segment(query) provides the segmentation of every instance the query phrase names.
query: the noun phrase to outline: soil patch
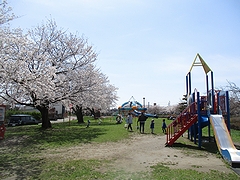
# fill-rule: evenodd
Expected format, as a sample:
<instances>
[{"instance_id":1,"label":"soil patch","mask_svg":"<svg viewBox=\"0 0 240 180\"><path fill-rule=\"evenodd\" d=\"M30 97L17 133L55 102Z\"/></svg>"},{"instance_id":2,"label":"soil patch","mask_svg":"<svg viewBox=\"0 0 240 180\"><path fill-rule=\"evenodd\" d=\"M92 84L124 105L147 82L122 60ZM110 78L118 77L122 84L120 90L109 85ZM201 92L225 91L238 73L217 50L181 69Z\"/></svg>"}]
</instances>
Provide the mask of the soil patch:
<instances>
[{"instance_id":1,"label":"soil patch","mask_svg":"<svg viewBox=\"0 0 240 180\"><path fill-rule=\"evenodd\" d=\"M184 149L169 147L165 147L165 143L166 139L165 136L162 136L150 134L142 134L134 133L132 137L118 142L98 143L83 144L81 145L68 148L60 148L53 150L49 150L40 155L59 160L64 159L89 159L110 160L112 169L122 170L128 172L144 172L150 171L150 166L155 165L159 163L168 167L178 169L192 169L203 172L207 172L211 170L216 170L222 172L230 173L233 172L230 168L228 168L223 159L218 157L214 154L204 151L184 150ZM101 171L105 171L104 167L102 167Z\"/></svg>"}]
</instances>

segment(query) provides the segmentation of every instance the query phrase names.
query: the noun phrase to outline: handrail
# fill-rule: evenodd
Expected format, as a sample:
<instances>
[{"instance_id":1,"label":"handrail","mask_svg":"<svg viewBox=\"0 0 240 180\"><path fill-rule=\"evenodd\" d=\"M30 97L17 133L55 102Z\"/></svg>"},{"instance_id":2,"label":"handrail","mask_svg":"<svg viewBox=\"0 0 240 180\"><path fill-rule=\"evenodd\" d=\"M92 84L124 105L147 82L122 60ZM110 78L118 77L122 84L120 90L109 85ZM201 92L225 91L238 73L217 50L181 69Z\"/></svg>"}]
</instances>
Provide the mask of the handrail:
<instances>
[{"instance_id":1,"label":"handrail","mask_svg":"<svg viewBox=\"0 0 240 180\"><path fill-rule=\"evenodd\" d=\"M188 107L184 109L182 113L176 117L176 118L172 123L168 125L166 133L167 135L167 140L166 144L173 138L176 133L177 133L191 121L192 117L194 117L197 113L197 104L196 102L192 102Z\"/></svg>"}]
</instances>

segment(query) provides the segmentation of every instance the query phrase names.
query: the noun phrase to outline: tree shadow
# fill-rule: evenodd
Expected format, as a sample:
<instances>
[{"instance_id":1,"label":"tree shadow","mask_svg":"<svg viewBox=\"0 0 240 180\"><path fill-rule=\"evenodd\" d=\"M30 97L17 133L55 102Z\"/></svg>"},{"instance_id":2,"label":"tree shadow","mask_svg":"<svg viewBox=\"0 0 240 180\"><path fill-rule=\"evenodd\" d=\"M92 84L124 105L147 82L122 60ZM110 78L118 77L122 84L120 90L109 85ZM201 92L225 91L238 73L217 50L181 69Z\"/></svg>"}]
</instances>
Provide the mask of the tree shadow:
<instances>
[{"instance_id":1,"label":"tree shadow","mask_svg":"<svg viewBox=\"0 0 240 180\"><path fill-rule=\"evenodd\" d=\"M240 144L238 143L234 143L234 145L236 148L236 149L240 150Z\"/></svg>"},{"instance_id":2,"label":"tree shadow","mask_svg":"<svg viewBox=\"0 0 240 180\"><path fill-rule=\"evenodd\" d=\"M59 147L63 145L67 146L75 144L85 143L89 143L100 136L106 133L107 130L104 128L93 128L95 127L87 128L77 125L72 126L66 126L64 127L54 126L51 129L43 130L39 127L25 127L27 126L8 129L16 136L8 136L5 142L1 142L2 148L6 150L0 154L0 176L4 178L5 172L12 175L14 179L27 179L28 176L36 180L40 176L42 169L45 163L45 159L41 158L35 154L39 153L43 150L49 147Z\"/></svg>"},{"instance_id":3,"label":"tree shadow","mask_svg":"<svg viewBox=\"0 0 240 180\"><path fill-rule=\"evenodd\" d=\"M202 141L201 147L198 147L198 144L194 144L194 142L190 140L186 139L190 142L188 143L175 142L172 146L172 147L177 148L185 149L198 150L204 151L214 154L218 153L218 150L216 142L214 141L212 137L210 137L210 140L208 137L204 137L203 136Z\"/></svg>"}]
</instances>

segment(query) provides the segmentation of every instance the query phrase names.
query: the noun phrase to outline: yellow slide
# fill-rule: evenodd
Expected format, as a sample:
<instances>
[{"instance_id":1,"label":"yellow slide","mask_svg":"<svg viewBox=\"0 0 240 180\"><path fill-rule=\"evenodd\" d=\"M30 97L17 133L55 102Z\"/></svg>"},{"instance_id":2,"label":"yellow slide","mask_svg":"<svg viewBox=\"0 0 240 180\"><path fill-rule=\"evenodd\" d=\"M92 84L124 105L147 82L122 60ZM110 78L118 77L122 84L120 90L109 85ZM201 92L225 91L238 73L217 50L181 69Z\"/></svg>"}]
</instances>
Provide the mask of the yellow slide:
<instances>
[{"instance_id":1,"label":"yellow slide","mask_svg":"<svg viewBox=\"0 0 240 180\"><path fill-rule=\"evenodd\" d=\"M240 167L240 150L237 150L233 143L227 127L224 118L221 116L223 115L211 115L210 117L210 121L213 128L215 137L217 144L219 150L224 159L228 161L231 165L233 167Z\"/></svg>"}]
</instances>

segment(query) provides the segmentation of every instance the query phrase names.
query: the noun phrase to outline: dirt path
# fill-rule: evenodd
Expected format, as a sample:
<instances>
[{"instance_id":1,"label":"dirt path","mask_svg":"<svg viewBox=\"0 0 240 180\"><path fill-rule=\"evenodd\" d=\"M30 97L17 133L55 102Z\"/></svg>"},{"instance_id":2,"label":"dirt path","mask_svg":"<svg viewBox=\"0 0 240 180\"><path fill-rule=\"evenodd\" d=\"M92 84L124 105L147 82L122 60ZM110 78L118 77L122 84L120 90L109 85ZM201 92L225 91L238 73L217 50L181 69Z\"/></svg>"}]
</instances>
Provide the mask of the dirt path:
<instances>
[{"instance_id":1,"label":"dirt path","mask_svg":"<svg viewBox=\"0 0 240 180\"><path fill-rule=\"evenodd\" d=\"M215 170L229 173L233 171L225 166L226 165L221 158L217 158L216 155L206 152L202 151L198 151L192 154L193 150L182 150L174 148L164 146L165 142L165 136L161 136L149 134L140 134L136 133L129 139L118 142L102 143L96 143L86 144L79 146L54 150L49 150L48 154L48 158L61 159L100 159L111 160L112 164L111 167L115 169L122 170L128 172L149 171L151 166L160 163L167 166L171 168L194 169L198 171L202 171L206 172L211 170Z\"/></svg>"}]
</instances>

